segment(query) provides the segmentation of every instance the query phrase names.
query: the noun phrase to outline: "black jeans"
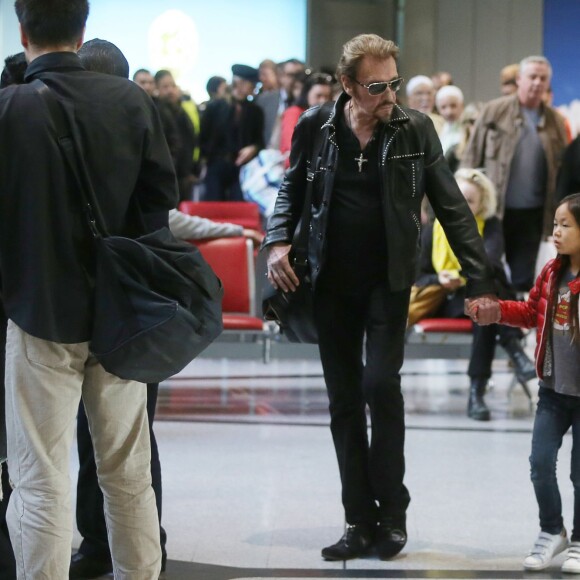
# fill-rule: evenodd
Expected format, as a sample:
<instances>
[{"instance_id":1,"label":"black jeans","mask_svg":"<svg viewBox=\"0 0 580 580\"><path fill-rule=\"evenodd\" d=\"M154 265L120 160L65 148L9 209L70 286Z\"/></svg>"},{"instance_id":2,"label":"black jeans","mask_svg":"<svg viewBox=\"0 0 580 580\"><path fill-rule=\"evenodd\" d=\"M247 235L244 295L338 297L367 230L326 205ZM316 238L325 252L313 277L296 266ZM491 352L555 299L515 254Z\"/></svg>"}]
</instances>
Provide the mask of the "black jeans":
<instances>
[{"instance_id":1,"label":"black jeans","mask_svg":"<svg viewBox=\"0 0 580 580\"><path fill-rule=\"evenodd\" d=\"M342 484L342 498L347 522L373 524L385 517L404 518L410 497L403 481L405 471L404 444L405 433L404 406L399 372L403 362L405 333L410 291L390 292L386 285L379 285L357 296L345 296L327 287L318 287L316 295L316 320L319 337L319 348L330 405L331 428ZM366 412L367 405L371 416L371 440L369 445ZM363 365L363 345L366 332L366 361Z\"/></svg>"},{"instance_id":2,"label":"black jeans","mask_svg":"<svg viewBox=\"0 0 580 580\"><path fill-rule=\"evenodd\" d=\"M535 266L539 248L542 237L544 208L535 208L531 209L505 209L503 224L506 260L510 268L512 285L518 291L527 292L533 287L535 279Z\"/></svg>"},{"instance_id":3,"label":"black jeans","mask_svg":"<svg viewBox=\"0 0 580 580\"><path fill-rule=\"evenodd\" d=\"M576 397L559 394L550 389L540 387L539 398L534 425L530 460L532 481L539 509L540 526L542 531L552 534L559 534L563 527L562 506L556 475L557 458L564 434L571 428L573 441L570 478L574 488L574 508L572 541L580 541L580 397Z\"/></svg>"},{"instance_id":4,"label":"black jeans","mask_svg":"<svg viewBox=\"0 0 580 580\"><path fill-rule=\"evenodd\" d=\"M522 331L518 328L494 324L486 326L480 326L474 323L473 328L473 337L470 360L468 368L468 376L472 379L479 379L486 380L490 378L492 373L492 365L495 355L496 343L499 339L499 344L502 345L513 339L521 340L523 336Z\"/></svg>"},{"instance_id":5,"label":"black jeans","mask_svg":"<svg viewBox=\"0 0 580 580\"><path fill-rule=\"evenodd\" d=\"M77 488L76 519L78 529L83 539L79 548L79 552L87 556L111 559L104 513L104 502L102 493L99 486L92 442L84 407L81 400L77 422L77 436L79 459L79 470ZM158 513L160 523L162 513L162 480L158 449L153 429L153 424L158 392L158 384L148 384L147 389L147 409L151 446L151 464L152 486L155 494ZM165 558L166 532L160 524L161 549Z\"/></svg>"},{"instance_id":6,"label":"black jeans","mask_svg":"<svg viewBox=\"0 0 580 580\"><path fill-rule=\"evenodd\" d=\"M513 339L522 340L523 332L518 328L495 324L484 326L474 324L470 358L467 375L472 379L488 380L491 376L492 365L495 356L496 342L503 346ZM438 310L437 316L448 318L463 318L464 302L466 297L464 288L461 288L448 298ZM505 300L515 300L516 296L512 288L508 285L504 275L502 280L496 280L499 297Z\"/></svg>"}]
</instances>

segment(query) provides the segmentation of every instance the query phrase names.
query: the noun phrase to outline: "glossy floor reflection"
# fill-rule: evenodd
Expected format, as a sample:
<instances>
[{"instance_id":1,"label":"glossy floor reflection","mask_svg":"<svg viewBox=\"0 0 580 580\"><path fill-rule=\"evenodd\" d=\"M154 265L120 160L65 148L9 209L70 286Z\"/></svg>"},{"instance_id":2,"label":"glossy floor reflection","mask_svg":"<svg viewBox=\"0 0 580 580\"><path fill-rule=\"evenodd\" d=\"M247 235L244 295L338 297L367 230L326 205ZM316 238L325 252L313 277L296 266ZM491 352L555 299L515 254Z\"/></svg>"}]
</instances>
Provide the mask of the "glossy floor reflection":
<instances>
[{"instance_id":1,"label":"glossy floor reflection","mask_svg":"<svg viewBox=\"0 0 580 580\"><path fill-rule=\"evenodd\" d=\"M346 563L328 563L320 558L320 548L339 539L344 527L337 468L328 425L327 404L320 368L315 359L271 362L220 360L200 360L161 387L157 428L164 479L164 525L168 533L169 563L165 578L223 580L247 578L560 578L561 555L545 573L525 574L520 563L539 532L528 463L533 415L524 393L518 386L508 395L511 374L505 361L494 362L494 386L487 398L494 419L488 423L478 423L466 418L467 384L465 361L407 361L402 379L407 411L407 484L413 497L408 514L409 541L404 552L390 562L381 562L373 555ZM559 472L567 526L572 512L572 486L568 478L571 437L565 438Z\"/></svg>"}]
</instances>

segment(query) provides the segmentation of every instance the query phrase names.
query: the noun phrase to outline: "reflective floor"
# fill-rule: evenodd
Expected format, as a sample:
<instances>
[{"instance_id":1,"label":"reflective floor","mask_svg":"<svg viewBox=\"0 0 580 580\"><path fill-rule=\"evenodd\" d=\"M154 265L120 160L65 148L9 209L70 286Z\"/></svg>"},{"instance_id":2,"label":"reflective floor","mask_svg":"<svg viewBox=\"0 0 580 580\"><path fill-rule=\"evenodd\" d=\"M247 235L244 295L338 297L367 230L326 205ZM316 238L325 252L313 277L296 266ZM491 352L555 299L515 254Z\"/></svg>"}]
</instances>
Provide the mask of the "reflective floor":
<instances>
[{"instance_id":1,"label":"reflective floor","mask_svg":"<svg viewBox=\"0 0 580 580\"><path fill-rule=\"evenodd\" d=\"M493 413L491 422L479 423L466 418L467 389L466 360L407 360L402 373L407 415L407 485L413 498L408 512L409 541L404 551L390 562L379 561L374 554L342 564L322 561L319 550L342 536L344 524L337 467L328 425L327 402L319 364L314 356L274 361L266 365L255 360L200 359L161 387L156 430L163 469L163 523L168 533L168 579L302 578L561 578L562 555L543 573L524 574L521 563L538 533L537 510L529 477L528 459L533 415L528 399L519 385L510 391L512 373L504 359L494 362L493 386L486 399ZM561 450L560 477L566 525L570 524L573 496L568 476L571 439L568 435Z\"/></svg>"}]
</instances>

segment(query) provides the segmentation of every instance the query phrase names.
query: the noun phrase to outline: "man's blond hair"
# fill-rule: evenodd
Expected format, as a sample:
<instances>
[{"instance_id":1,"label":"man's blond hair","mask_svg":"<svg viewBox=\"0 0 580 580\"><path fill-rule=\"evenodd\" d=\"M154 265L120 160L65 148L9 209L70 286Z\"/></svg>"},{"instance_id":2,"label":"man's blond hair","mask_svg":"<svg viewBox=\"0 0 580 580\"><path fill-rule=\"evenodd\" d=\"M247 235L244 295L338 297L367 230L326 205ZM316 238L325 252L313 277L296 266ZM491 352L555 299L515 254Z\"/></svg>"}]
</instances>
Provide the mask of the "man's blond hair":
<instances>
[{"instance_id":1,"label":"man's blond hair","mask_svg":"<svg viewBox=\"0 0 580 580\"><path fill-rule=\"evenodd\" d=\"M400 50L393 41L386 40L379 36L374 34L362 34L353 38L343 45L343 52L338 64L336 74L337 79L340 79L342 75L352 78L356 78L358 65L365 56L368 56L383 60L391 57L396 59Z\"/></svg>"}]
</instances>

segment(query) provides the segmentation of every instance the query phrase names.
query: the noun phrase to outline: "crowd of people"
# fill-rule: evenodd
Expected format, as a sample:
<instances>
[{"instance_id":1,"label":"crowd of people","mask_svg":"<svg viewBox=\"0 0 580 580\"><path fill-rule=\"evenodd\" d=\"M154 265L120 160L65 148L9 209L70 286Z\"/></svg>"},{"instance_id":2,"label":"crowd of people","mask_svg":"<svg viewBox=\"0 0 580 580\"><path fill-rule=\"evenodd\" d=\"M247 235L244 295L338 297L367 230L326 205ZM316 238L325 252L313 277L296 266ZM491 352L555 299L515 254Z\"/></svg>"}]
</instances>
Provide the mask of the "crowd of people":
<instances>
[{"instance_id":1,"label":"crowd of people","mask_svg":"<svg viewBox=\"0 0 580 580\"><path fill-rule=\"evenodd\" d=\"M331 429L341 480L346 532L336 543L321 549L324 560L345 560L365 555L373 546L382 560L394 558L407 544L406 512L411 496L404 482L404 404L400 378L407 326L424 316L469 316L475 322L467 415L476 420L491 419L484 398L497 341L508 352L520 381L540 378L540 398L532 443L531 474L540 514L540 534L523 566L529 570L545 569L557 553L569 549L562 570L580 574L580 508L576 506L570 544L565 528L554 471L562 436L571 426L576 440L580 391L578 302L580 265L579 137L572 142L566 120L549 105L550 63L542 56L531 56L501 71L501 96L485 104L465 104L463 93L447 72L412 76L405 85L397 70L397 45L372 34L362 34L345 43L336 72L313 71L298 59L232 65L232 85L220 76L207 80L208 100L198 105L178 87L171 71L138 70L129 82L129 64L116 46L98 39L82 44L89 3L85 0L15 0L24 52L6 60L0 91L0 142L6 143L0 162L1 373L4 378L6 431L0 427L0 462L4 460L0 522L0 578L94 578L112 571L116 578L156 579L167 563L166 536L161 523L161 470L152 426L158 387L121 379L106 372L88 349L93 310L94 263L84 221L84 208L73 200L67 168L62 161L51 114L35 81L43 81L71 114L91 178L96 184L111 232L132 237L166 226L180 239L243 234L265 248L268 280L283 292L294 292L303 283L312 289L319 351L330 402ZM268 208L265 239L260 232L186 216L176 209L179 200L243 201L249 194L243 179L264 150L277 150L283 177ZM291 264L292 241L304 208L307 183L313 184L308 227L309 276L300 280ZM69 453L76 425L80 460L76 517L84 542L71 560ZM533 285L536 260L541 241L553 236L557 254ZM526 356L518 327L538 328L535 366ZM573 459L573 481L579 506L580 485L576 484L578 443ZM398 100L398 90L405 86L406 106ZM367 433L367 408L373 435Z\"/></svg>"}]
</instances>

